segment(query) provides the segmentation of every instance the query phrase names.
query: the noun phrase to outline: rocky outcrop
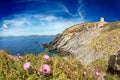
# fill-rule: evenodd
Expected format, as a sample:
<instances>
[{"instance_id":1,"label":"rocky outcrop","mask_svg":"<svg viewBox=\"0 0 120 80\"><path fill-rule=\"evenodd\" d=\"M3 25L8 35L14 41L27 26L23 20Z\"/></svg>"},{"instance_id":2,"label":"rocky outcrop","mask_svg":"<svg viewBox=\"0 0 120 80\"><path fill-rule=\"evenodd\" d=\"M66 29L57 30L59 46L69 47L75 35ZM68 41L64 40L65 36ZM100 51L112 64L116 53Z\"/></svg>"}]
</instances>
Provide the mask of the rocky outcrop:
<instances>
[{"instance_id":1,"label":"rocky outcrop","mask_svg":"<svg viewBox=\"0 0 120 80\"><path fill-rule=\"evenodd\" d=\"M110 37L112 38L110 34L114 34L119 35L119 33L120 35L119 30L116 32L112 30L114 30L113 28L110 32L109 30L113 27L111 27L111 23L109 23L104 22L104 21L103 17L102 20L99 22L91 22L83 24L78 24L67 29L61 34L56 37L56 39L48 44L44 44L44 47L48 48L50 50L56 50L69 53L71 55L75 58L80 60L82 63L87 64L91 63L92 62L97 59L101 58L108 59L109 56L105 52L113 51L112 50L114 49L109 50L108 48L104 48L106 46L102 43L106 43L108 42L104 42L104 41L108 40L105 38L110 38ZM113 50L119 50L118 49L120 43L119 42L120 36L117 37L119 38L117 39L115 38L117 40L118 40L118 45L116 45L113 47L118 46ZM107 35L105 36L103 42L100 41L99 38L103 36L104 36L105 33ZM102 48L103 48L105 49L100 50L98 46L100 46L98 45L102 46ZM112 23L113 24L119 24L117 23ZM115 30L120 28L118 27ZM109 55L113 54L114 53L109 54L108 52ZM108 43L109 41L110 41L109 39ZM112 46L111 48L113 48Z\"/></svg>"},{"instance_id":2,"label":"rocky outcrop","mask_svg":"<svg viewBox=\"0 0 120 80\"><path fill-rule=\"evenodd\" d=\"M107 71L110 73L114 74L118 74L120 77L120 50L119 50L117 55L111 55L109 60L108 63L108 67Z\"/></svg>"}]
</instances>

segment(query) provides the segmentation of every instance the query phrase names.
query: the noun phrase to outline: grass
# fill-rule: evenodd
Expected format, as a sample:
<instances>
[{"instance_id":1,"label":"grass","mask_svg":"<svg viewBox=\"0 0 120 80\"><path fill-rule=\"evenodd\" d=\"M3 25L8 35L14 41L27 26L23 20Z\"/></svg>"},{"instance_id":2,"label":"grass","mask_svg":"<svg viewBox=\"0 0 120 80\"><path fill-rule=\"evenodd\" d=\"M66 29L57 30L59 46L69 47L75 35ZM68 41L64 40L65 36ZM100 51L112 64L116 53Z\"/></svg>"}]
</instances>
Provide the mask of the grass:
<instances>
[{"instance_id":1,"label":"grass","mask_svg":"<svg viewBox=\"0 0 120 80\"><path fill-rule=\"evenodd\" d=\"M102 59L99 59L95 60L95 61L91 63L91 67L92 66L98 71L104 72L107 71L108 63L106 60Z\"/></svg>"},{"instance_id":2,"label":"grass","mask_svg":"<svg viewBox=\"0 0 120 80\"><path fill-rule=\"evenodd\" d=\"M96 79L93 69L93 67L89 66L89 67L85 65L81 64L82 63L78 60L70 57L64 57L64 58L58 55L51 56L49 60L43 60L42 56L47 53L42 54L42 53L37 55L31 54L27 54L23 55L23 58L18 61L16 61L12 59L11 59L7 56L5 55L9 53L6 51L0 51L0 80L94 80ZM100 67L99 68L98 72L99 71L101 70L104 71L106 70L106 66L105 61L101 60L98 60L89 65ZM49 65L51 69L50 73L46 74L40 71L41 64L42 66L43 64L47 64ZM30 66L29 70L24 70L23 67L24 63L26 63L27 62L31 62L31 68ZM82 73L84 72L86 71L88 73L85 75ZM106 79L107 80L108 77L109 79L109 76L106 76ZM116 80L118 78L117 76Z\"/></svg>"},{"instance_id":3,"label":"grass","mask_svg":"<svg viewBox=\"0 0 120 80\"><path fill-rule=\"evenodd\" d=\"M114 76L110 74L108 74L105 76L105 80L120 80L120 78L118 76Z\"/></svg>"},{"instance_id":4,"label":"grass","mask_svg":"<svg viewBox=\"0 0 120 80\"><path fill-rule=\"evenodd\" d=\"M117 52L118 50L119 47L118 47L120 44L120 35L119 31L120 33L120 28L116 29L110 31L107 31L103 33L98 37L92 40L88 45L90 49L93 49L99 52L101 52L102 51L104 55L108 56L111 55L116 54L116 50Z\"/></svg>"},{"instance_id":5,"label":"grass","mask_svg":"<svg viewBox=\"0 0 120 80\"><path fill-rule=\"evenodd\" d=\"M87 28L91 28L97 23L95 22L89 22L87 23L81 24L77 24L70 27L64 30L62 34L61 33L62 36L67 35L70 33L79 32L85 30L89 29Z\"/></svg>"},{"instance_id":6,"label":"grass","mask_svg":"<svg viewBox=\"0 0 120 80\"><path fill-rule=\"evenodd\" d=\"M105 25L105 26L109 26L109 29L105 31L109 31L114 30L120 28L120 21L115 21L117 22L112 22Z\"/></svg>"},{"instance_id":7,"label":"grass","mask_svg":"<svg viewBox=\"0 0 120 80\"><path fill-rule=\"evenodd\" d=\"M15 61L11 59L5 55L6 53L6 52L4 53L0 53L0 80L65 80L69 79L74 80L76 79L79 80L79 79L82 75L82 69L83 67L79 61L71 58L67 59L63 59L63 58L57 55L56 55L52 57L49 58L51 59L47 61L42 59L43 54L33 55L35 54L28 54L24 55L22 60L18 61ZM48 64L51 68L51 72L49 74L45 74L41 72L40 71L39 69L41 65L43 65L44 64ZM29 70L27 71L26 72L23 68L23 64L28 61L31 62L31 66Z\"/></svg>"}]
</instances>

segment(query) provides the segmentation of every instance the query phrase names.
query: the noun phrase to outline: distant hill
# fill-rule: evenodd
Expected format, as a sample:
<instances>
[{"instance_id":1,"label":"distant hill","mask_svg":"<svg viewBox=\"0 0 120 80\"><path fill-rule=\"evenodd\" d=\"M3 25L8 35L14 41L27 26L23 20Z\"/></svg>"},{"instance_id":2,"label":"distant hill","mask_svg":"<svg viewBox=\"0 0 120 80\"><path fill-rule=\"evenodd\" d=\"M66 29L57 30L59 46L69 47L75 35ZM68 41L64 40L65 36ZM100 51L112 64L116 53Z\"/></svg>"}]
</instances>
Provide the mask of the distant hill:
<instances>
[{"instance_id":1,"label":"distant hill","mask_svg":"<svg viewBox=\"0 0 120 80\"><path fill-rule=\"evenodd\" d=\"M47 36L45 37L54 36L58 36L56 35L27 35L25 36L0 36L1 37L44 37Z\"/></svg>"},{"instance_id":2,"label":"distant hill","mask_svg":"<svg viewBox=\"0 0 120 80\"><path fill-rule=\"evenodd\" d=\"M112 55L117 54L117 51L120 50L120 21L114 22L106 22L105 23L104 18L101 18L99 22L90 22L82 24L78 24L66 29L63 33L57 36L56 39L48 44L42 45L45 47L49 49L50 50L56 50L62 53L67 53L71 55L72 55L72 57L79 59L82 63L87 64L88 64L98 59L103 59L108 60L111 54Z\"/></svg>"}]
</instances>

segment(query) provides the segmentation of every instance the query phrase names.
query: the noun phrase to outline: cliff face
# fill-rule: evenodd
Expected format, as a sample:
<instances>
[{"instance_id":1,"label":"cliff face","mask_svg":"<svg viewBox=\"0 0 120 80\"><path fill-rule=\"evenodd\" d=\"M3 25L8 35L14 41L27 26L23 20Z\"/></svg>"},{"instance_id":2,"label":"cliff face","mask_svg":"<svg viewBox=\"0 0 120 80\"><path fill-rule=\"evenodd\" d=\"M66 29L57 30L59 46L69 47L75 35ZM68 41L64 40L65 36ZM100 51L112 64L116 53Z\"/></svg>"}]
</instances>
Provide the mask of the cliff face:
<instances>
[{"instance_id":1,"label":"cliff face","mask_svg":"<svg viewBox=\"0 0 120 80\"><path fill-rule=\"evenodd\" d=\"M101 24L100 22L89 22L91 23L79 24L75 25L67 29L61 34L56 37L56 39L48 44L45 44L44 47L48 48L50 50L55 50L62 51L66 52L70 54L74 57L80 60L82 63L87 64L88 64L99 58L108 59L110 55L116 54L120 47L120 22L116 22L108 23L105 22Z\"/></svg>"}]
</instances>

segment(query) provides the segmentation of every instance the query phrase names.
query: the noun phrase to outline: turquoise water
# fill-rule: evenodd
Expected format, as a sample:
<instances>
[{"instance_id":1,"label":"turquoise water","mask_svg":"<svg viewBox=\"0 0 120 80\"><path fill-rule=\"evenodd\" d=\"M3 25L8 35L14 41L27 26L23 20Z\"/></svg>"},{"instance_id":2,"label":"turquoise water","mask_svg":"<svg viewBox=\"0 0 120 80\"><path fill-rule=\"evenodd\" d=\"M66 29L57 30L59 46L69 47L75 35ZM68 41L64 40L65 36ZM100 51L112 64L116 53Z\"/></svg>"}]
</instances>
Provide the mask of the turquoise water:
<instances>
[{"instance_id":1,"label":"turquoise water","mask_svg":"<svg viewBox=\"0 0 120 80\"><path fill-rule=\"evenodd\" d=\"M18 54L18 53L22 55L25 53L32 53L37 54L45 51L45 50L42 46L42 44L48 43L53 40L55 40L53 39L57 36L29 36L25 37L26 36L22 37L0 37L0 50L8 50L14 55Z\"/></svg>"}]
</instances>

